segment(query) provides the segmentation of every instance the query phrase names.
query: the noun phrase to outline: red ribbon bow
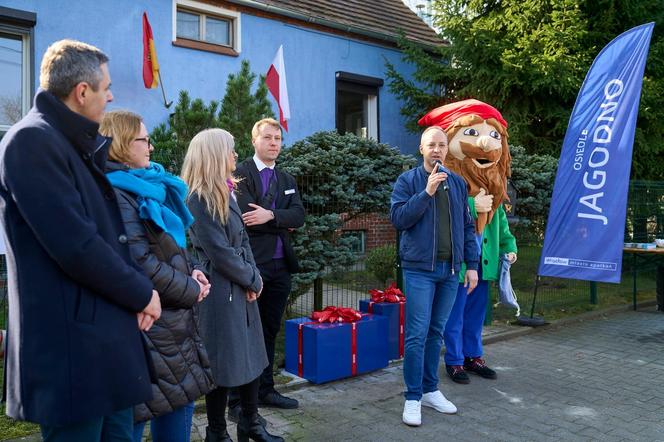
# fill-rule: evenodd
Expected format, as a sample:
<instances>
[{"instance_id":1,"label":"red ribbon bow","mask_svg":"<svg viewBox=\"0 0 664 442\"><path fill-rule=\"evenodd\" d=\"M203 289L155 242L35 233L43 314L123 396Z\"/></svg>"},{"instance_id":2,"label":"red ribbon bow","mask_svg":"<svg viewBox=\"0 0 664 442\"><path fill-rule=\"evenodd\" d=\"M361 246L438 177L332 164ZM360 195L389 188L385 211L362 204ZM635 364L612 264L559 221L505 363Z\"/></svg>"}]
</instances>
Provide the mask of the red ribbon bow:
<instances>
[{"instance_id":1,"label":"red ribbon bow","mask_svg":"<svg viewBox=\"0 0 664 442\"><path fill-rule=\"evenodd\" d=\"M321 311L314 311L311 316L311 319L320 323L327 322L331 323L342 322L346 323L355 322L361 319L362 315L360 312L351 308L341 307L329 306Z\"/></svg>"},{"instance_id":2,"label":"red ribbon bow","mask_svg":"<svg viewBox=\"0 0 664 442\"><path fill-rule=\"evenodd\" d=\"M380 303L384 302L388 303L392 303L405 302L406 300L405 295L401 291L396 285L396 283L392 283L387 289L383 290L372 289L368 291L371 295L371 301L373 302Z\"/></svg>"}]
</instances>

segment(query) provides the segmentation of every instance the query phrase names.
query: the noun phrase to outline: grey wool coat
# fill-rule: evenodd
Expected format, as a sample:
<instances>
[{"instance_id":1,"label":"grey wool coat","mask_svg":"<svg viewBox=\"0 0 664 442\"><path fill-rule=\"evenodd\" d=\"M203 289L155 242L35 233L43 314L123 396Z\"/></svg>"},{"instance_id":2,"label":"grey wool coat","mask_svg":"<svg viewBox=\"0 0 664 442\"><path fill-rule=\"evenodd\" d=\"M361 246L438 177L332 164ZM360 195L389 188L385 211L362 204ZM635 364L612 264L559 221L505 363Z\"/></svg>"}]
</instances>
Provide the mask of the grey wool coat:
<instances>
[{"instance_id":1,"label":"grey wool coat","mask_svg":"<svg viewBox=\"0 0 664 442\"><path fill-rule=\"evenodd\" d=\"M243 385L256 379L268 364L257 302L248 302L246 298L246 290L259 291L261 286L260 273L256 266L239 208L235 200L231 198L228 222L224 224L213 218L206 208L206 202L193 194L188 201L189 208L195 219L190 231L190 238L195 251L212 285L210 293L206 299L201 302L199 311L200 331L207 349L215 383L220 386L231 387Z\"/></svg>"}]
</instances>

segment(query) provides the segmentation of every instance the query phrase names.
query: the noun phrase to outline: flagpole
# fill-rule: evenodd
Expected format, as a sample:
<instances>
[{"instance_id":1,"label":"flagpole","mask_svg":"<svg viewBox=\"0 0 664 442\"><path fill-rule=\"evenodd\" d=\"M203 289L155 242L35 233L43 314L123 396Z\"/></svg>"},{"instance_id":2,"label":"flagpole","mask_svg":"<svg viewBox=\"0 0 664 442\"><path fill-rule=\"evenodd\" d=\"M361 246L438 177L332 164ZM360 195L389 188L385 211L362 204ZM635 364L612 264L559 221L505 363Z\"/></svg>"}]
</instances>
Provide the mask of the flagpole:
<instances>
[{"instance_id":1,"label":"flagpole","mask_svg":"<svg viewBox=\"0 0 664 442\"><path fill-rule=\"evenodd\" d=\"M164 106L168 109L169 109L173 102L172 101L168 102L167 102L163 86L163 82L161 78L160 71L156 71L158 72L159 82L159 84L161 88L164 104Z\"/></svg>"}]
</instances>

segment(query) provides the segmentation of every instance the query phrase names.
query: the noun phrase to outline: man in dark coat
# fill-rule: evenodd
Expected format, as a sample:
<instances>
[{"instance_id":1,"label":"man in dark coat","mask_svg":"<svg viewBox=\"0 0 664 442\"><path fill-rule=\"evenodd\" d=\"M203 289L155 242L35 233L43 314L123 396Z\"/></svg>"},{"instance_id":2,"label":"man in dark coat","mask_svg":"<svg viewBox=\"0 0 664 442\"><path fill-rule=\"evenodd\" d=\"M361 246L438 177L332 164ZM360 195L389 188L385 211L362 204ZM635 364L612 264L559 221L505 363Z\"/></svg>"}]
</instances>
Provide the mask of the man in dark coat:
<instances>
[{"instance_id":1,"label":"man in dark coat","mask_svg":"<svg viewBox=\"0 0 664 442\"><path fill-rule=\"evenodd\" d=\"M109 141L97 133L106 104L112 100L106 55L96 48L81 42L62 40L49 46L42 60L39 91L29 114L9 130L0 144L0 216L6 233L8 278L9 312L5 377L8 416L39 423L45 441L131 440L133 405L151 399L151 390L147 356L139 328L147 329L161 314L159 298L150 281L132 263L113 189L103 172Z\"/></svg>"},{"instance_id":2,"label":"man in dark coat","mask_svg":"<svg viewBox=\"0 0 664 442\"><path fill-rule=\"evenodd\" d=\"M243 214L255 260L264 282L264 287L258 303L269 364L261 376L259 399L261 405L282 408L298 408L297 400L283 396L274 389L273 368L276 337L279 331L291 288L291 273L298 271L298 263L290 241L289 230L303 226L305 213L295 180L291 175L274 166L281 149L282 141L281 129L278 122L273 119L264 119L257 122L252 129L252 140L255 150L255 155L241 163L236 170L236 175L242 179L238 185L238 203Z\"/></svg>"}]
</instances>

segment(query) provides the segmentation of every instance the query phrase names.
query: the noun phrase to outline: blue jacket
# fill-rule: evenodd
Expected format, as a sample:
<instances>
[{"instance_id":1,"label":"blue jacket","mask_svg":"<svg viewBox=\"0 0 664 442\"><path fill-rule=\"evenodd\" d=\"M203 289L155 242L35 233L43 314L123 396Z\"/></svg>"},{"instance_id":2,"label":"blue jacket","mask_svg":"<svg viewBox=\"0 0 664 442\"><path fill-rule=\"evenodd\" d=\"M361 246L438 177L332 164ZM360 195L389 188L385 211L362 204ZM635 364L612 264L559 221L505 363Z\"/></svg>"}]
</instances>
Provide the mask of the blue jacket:
<instances>
[{"instance_id":1,"label":"blue jacket","mask_svg":"<svg viewBox=\"0 0 664 442\"><path fill-rule=\"evenodd\" d=\"M433 271L435 266L437 246L438 211L436 207L436 198L428 195L425 190L429 174L421 165L404 173L397 180L392 194L390 215L392 224L401 232L400 248L399 252L403 268ZM448 172L451 228L452 236L452 259L454 272L459 272L464 261L468 268L474 270L478 269L479 251L475 236L475 225L467 203L467 191L465 181L456 174Z\"/></svg>"}]
</instances>

